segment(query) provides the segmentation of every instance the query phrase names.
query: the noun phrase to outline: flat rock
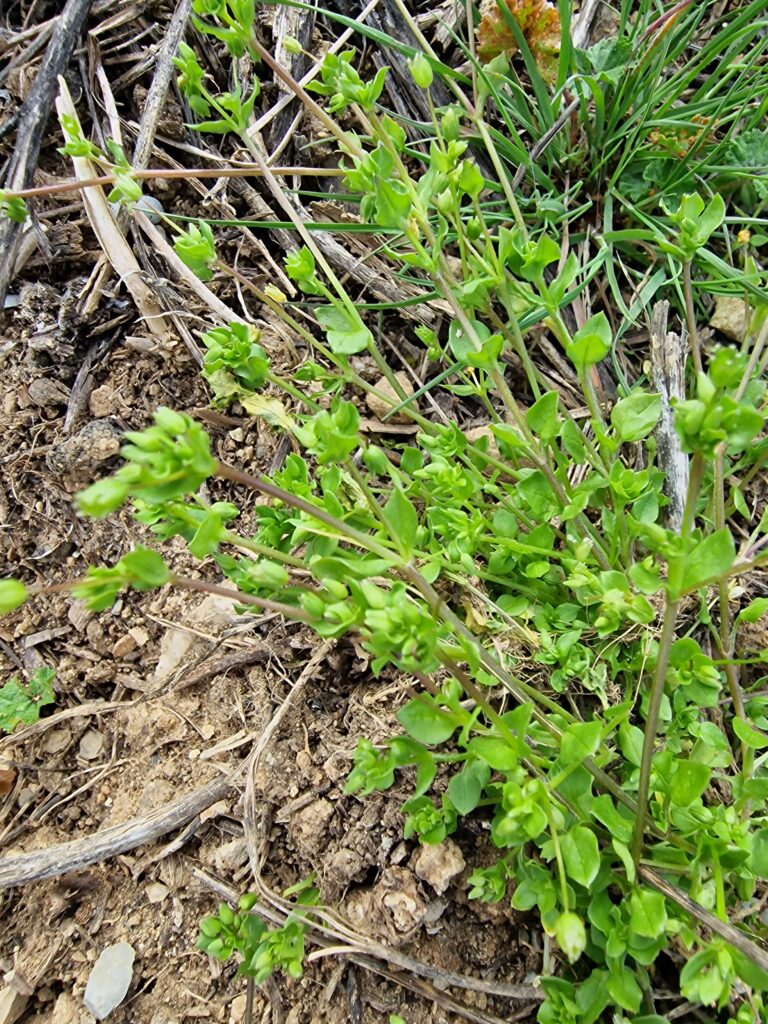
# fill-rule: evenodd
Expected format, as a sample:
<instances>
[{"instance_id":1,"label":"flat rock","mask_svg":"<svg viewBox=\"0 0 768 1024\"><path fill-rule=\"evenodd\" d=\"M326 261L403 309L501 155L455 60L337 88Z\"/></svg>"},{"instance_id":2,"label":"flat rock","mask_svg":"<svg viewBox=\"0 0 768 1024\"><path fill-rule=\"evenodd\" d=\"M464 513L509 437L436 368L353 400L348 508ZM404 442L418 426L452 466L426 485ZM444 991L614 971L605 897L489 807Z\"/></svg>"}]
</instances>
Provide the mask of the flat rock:
<instances>
[{"instance_id":1,"label":"flat rock","mask_svg":"<svg viewBox=\"0 0 768 1024\"><path fill-rule=\"evenodd\" d=\"M70 390L57 381L44 377L39 377L28 385L27 392L32 403L41 408L49 408L68 404Z\"/></svg>"},{"instance_id":2,"label":"flat rock","mask_svg":"<svg viewBox=\"0 0 768 1024\"><path fill-rule=\"evenodd\" d=\"M84 1004L98 1020L103 1020L123 1001L131 984L135 954L133 947L128 942L121 942L103 950L93 967L89 976L84 996Z\"/></svg>"},{"instance_id":3,"label":"flat rock","mask_svg":"<svg viewBox=\"0 0 768 1024\"><path fill-rule=\"evenodd\" d=\"M86 760L96 760L101 754L105 745L105 738L103 734L97 730L93 729L88 729L83 735L80 741L79 748L79 756Z\"/></svg>"}]
</instances>

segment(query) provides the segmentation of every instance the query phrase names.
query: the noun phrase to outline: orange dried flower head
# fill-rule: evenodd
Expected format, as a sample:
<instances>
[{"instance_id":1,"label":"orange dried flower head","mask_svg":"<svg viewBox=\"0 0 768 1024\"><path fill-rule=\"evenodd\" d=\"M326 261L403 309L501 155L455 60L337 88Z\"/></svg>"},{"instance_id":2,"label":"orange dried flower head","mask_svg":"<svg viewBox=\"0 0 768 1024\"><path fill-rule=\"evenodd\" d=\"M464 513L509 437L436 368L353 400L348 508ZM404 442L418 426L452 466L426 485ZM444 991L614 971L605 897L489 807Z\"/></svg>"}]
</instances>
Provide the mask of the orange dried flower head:
<instances>
[{"instance_id":1,"label":"orange dried flower head","mask_svg":"<svg viewBox=\"0 0 768 1024\"><path fill-rule=\"evenodd\" d=\"M481 0L480 7L481 18L476 31L477 51L479 59L486 62L503 53L510 56L517 52L518 47L513 33L501 9L503 3L510 15L514 17L535 59L542 77L547 81L554 81L557 73L561 26L558 9L548 0Z\"/></svg>"}]
</instances>

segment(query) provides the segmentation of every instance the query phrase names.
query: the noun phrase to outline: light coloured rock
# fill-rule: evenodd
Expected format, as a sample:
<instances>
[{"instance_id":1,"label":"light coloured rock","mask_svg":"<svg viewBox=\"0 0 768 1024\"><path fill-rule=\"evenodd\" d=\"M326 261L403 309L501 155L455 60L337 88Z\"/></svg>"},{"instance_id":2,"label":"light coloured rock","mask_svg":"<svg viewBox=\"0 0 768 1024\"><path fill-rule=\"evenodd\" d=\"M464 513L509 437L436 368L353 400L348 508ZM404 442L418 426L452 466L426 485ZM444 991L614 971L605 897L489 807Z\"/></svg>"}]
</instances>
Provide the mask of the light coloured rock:
<instances>
[{"instance_id":1,"label":"light coloured rock","mask_svg":"<svg viewBox=\"0 0 768 1024\"><path fill-rule=\"evenodd\" d=\"M248 856L246 841L240 838L235 838L215 849L214 863L217 870L225 877L232 875L247 862Z\"/></svg>"},{"instance_id":2,"label":"light coloured rock","mask_svg":"<svg viewBox=\"0 0 768 1024\"><path fill-rule=\"evenodd\" d=\"M99 419L107 417L115 411L114 392L112 388L108 385L103 385L93 390L89 398L89 409L92 415L95 419Z\"/></svg>"},{"instance_id":3,"label":"light coloured rock","mask_svg":"<svg viewBox=\"0 0 768 1024\"><path fill-rule=\"evenodd\" d=\"M79 756L86 760L96 760L101 754L105 745L105 738L102 733L94 729L89 729L82 736L79 746Z\"/></svg>"},{"instance_id":4,"label":"light coloured rock","mask_svg":"<svg viewBox=\"0 0 768 1024\"><path fill-rule=\"evenodd\" d=\"M81 1007L79 1003L70 992L64 991L57 998L53 1008L50 1024L84 1024L84 1022L93 1020L91 1015Z\"/></svg>"},{"instance_id":5,"label":"light coloured rock","mask_svg":"<svg viewBox=\"0 0 768 1024\"><path fill-rule=\"evenodd\" d=\"M421 924L428 913L428 907L419 893L415 877L408 869L400 867L389 867L383 872L380 880L374 890L375 898L380 894L381 904L387 912L396 933L408 933Z\"/></svg>"},{"instance_id":6,"label":"light coloured rock","mask_svg":"<svg viewBox=\"0 0 768 1024\"><path fill-rule=\"evenodd\" d=\"M112 652L114 657L120 659L124 658L135 650L137 646L136 640L130 633L126 633L115 642Z\"/></svg>"},{"instance_id":7,"label":"light coloured rock","mask_svg":"<svg viewBox=\"0 0 768 1024\"><path fill-rule=\"evenodd\" d=\"M488 454L496 458L501 457L496 439L488 425L480 425L465 431L465 436L472 445L484 437L488 437L488 446L487 448Z\"/></svg>"},{"instance_id":8,"label":"light coloured rock","mask_svg":"<svg viewBox=\"0 0 768 1024\"><path fill-rule=\"evenodd\" d=\"M71 740L71 732L65 727L63 728L55 728L47 733L42 745L42 749L45 753L50 755L59 753L67 747Z\"/></svg>"},{"instance_id":9,"label":"light coloured rock","mask_svg":"<svg viewBox=\"0 0 768 1024\"><path fill-rule=\"evenodd\" d=\"M439 844L422 846L414 862L414 869L417 876L428 883L439 895L447 890L454 878L461 874L465 866L465 860L458 846L452 841L448 839Z\"/></svg>"},{"instance_id":10,"label":"light coloured rock","mask_svg":"<svg viewBox=\"0 0 768 1024\"><path fill-rule=\"evenodd\" d=\"M167 679L184 661L193 648L202 642L199 636L188 631L172 627L167 629L160 641L160 651L157 666L154 673L154 682L159 683ZM189 613L186 624L211 632L215 629L233 625L240 618L233 612L233 600L217 595L208 595L200 604Z\"/></svg>"},{"instance_id":11,"label":"light coloured rock","mask_svg":"<svg viewBox=\"0 0 768 1024\"><path fill-rule=\"evenodd\" d=\"M229 1020L230 1024L241 1024L245 1019L245 1015L247 1000L247 995L244 993L234 997L230 1006L230 1013Z\"/></svg>"},{"instance_id":12,"label":"light coloured rock","mask_svg":"<svg viewBox=\"0 0 768 1024\"><path fill-rule=\"evenodd\" d=\"M128 630L129 635L133 638L136 644L140 647L145 646L149 639L149 634L143 627L137 626Z\"/></svg>"},{"instance_id":13,"label":"light coloured rock","mask_svg":"<svg viewBox=\"0 0 768 1024\"><path fill-rule=\"evenodd\" d=\"M390 409L400 404L402 400L385 376L381 377L373 387L385 397L380 397L370 393L366 395L366 403L373 414L379 419L383 419ZM413 385L409 377L403 370L394 375L402 390L407 397L414 393ZM411 420L405 411L401 411L388 418L394 423L407 423Z\"/></svg>"},{"instance_id":14,"label":"light coloured rock","mask_svg":"<svg viewBox=\"0 0 768 1024\"><path fill-rule=\"evenodd\" d=\"M98 1020L103 1020L118 1006L123 1002L132 980L135 951L129 943L122 942L104 949L91 970L84 995L84 1004Z\"/></svg>"},{"instance_id":15,"label":"light coloured rock","mask_svg":"<svg viewBox=\"0 0 768 1024\"><path fill-rule=\"evenodd\" d=\"M81 601L73 601L68 608L67 615L68 619L75 629L81 632L85 629L88 623L93 617L95 613L91 612Z\"/></svg>"},{"instance_id":16,"label":"light coloured rock","mask_svg":"<svg viewBox=\"0 0 768 1024\"><path fill-rule=\"evenodd\" d=\"M715 310L710 321L710 326L719 331L732 341L739 342L743 341L747 329L749 313L749 308L746 302L735 296L717 295L715 302Z\"/></svg>"},{"instance_id":17,"label":"light coloured rock","mask_svg":"<svg viewBox=\"0 0 768 1024\"><path fill-rule=\"evenodd\" d=\"M160 882L153 882L146 886L147 897L150 903L154 904L158 904L164 901L168 896L170 891L169 887Z\"/></svg>"}]
</instances>

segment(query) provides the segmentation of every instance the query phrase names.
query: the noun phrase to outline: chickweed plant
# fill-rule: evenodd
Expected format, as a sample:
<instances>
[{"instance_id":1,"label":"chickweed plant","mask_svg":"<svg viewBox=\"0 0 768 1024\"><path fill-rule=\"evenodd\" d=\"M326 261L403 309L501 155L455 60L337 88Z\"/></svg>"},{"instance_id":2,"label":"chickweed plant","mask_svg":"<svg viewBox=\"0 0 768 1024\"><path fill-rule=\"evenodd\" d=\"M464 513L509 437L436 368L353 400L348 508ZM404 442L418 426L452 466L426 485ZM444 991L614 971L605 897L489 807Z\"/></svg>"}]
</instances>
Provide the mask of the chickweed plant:
<instances>
[{"instance_id":1,"label":"chickweed plant","mask_svg":"<svg viewBox=\"0 0 768 1024\"><path fill-rule=\"evenodd\" d=\"M382 109L386 68L367 80L350 50L326 56L310 95L276 65L252 34L253 0L193 0L197 27L229 51L234 86L218 92L189 45L178 55L179 84L200 131L234 135L249 151L298 238L284 265L318 327L310 331L275 288L257 294L293 332L305 358L289 376L274 373L255 327L243 322L213 325L201 338L213 401L259 409L266 393L282 402L279 422L298 448L269 479L217 460L203 428L182 412L159 408L147 430L127 433L122 467L77 496L82 514L103 517L127 503L160 541L180 535L195 558L215 564L230 587L173 574L158 551L137 547L111 568L91 567L71 590L94 610L109 608L121 590L166 586L237 594L239 605L277 611L327 637L357 636L374 674L400 672L413 695L396 713L401 732L380 745L360 737L346 789L362 798L404 776L412 790L403 807L405 837L430 845L460 831L469 815L483 823L497 859L471 874L469 897L537 913L545 937L540 1024L590 1024L599 1019L662 1022L668 993L743 1024L763 1019L768 964L761 913L768 869L768 699L756 624L768 607L755 582L767 560L768 515L753 519L750 487L764 465L768 312L757 255L764 221L768 36L763 3L748 3L703 31L704 5L679 4L666 14L647 1L619 5L617 36L580 51L571 44L569 4L559 3L560 44L541 71L534 43L508 10L498 9L519 50L476 60L474 38L463 41L467 72L445 68L402 7L424 52L386 38L407 57L432 119L407 125ZM247 132L259 86L238 83L238 60L245 54L265 62L305 103L338 146L346 190L397 274L451 311L445 330L414 329L435 374L416 395L406 395L376 342L366 306L352 301ZM622 361L617 345L659 297L677 307L691 343L685 396L673 401L674 438L689 465L681 519L672 523L657 434L667 398L648 386L649 368ZM222 959L239 952L245 973L262 981L275 965L300 973L303 932L269 938L247 898L201 923L201 946ZM705 297L717 291L747 299L750 313L742 345L716 345L698 330ZM358 402L371 391L419 428L407 441L374 443L361 429ZM174 230L179 257L203 279L229 270L217 255L212 227L204 221ZM583 411L553 388L532 357L534 328L552 336L583 398ZM236 504L204 501L199 488L212 477L251 489L256 532L238 532ZM488 431L474 441L458 423L427 417L421 397L443 389L466 421L484 419ZM120 153L111 153L116 202L135 203L140 192ZM11 611L45 586L0 582L0 609ZM355 368L358 353L372 357L393 390L379 393ZM616 372L619 394L609 402L598 371L603 362ZM456 101L436 108L430 93L438 76ZM67 146L91 146L71 124ZM3 197L13 215L22 195Z\"/></svg>"}]
</instances>

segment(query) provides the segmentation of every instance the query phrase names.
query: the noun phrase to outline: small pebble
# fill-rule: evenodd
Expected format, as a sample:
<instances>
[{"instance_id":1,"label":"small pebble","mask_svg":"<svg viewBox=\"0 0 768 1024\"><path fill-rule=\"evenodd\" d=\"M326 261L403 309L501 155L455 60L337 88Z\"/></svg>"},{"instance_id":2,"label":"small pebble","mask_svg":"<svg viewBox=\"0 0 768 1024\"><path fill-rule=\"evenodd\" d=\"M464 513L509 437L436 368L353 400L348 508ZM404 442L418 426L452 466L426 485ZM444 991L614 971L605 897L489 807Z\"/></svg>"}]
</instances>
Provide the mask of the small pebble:
<instances>
[{"instance_id":1,"label":"small pebble","mask_svg":"<svg viewBox=\"0 0 768 1024\"><path fill-rule=\"evenodd\" d=\"M168 896L170 891L167 886L160 882L153 882L148 885L146 889L147 897L150 903L155 904L163 902Z\"/></svg>"},{"instance_id":2,"label":"small pebble","mask_svg":"<svg viewBox=\"0 0 768 1024\"><path fill-rule=\"evenodd\" d=\"M135 951L129 943L121 942L103 950L90 973L84 996L84 1005L98 1020L102 1020L124 1001L132 980Z\"/></svg>"},{"instance_id":3,"label":"small pebble","mask_svg":"<svg viewBox=\"0 0 768 1024\"><path fill-rule=\"evenodd\" d=\"M81 739L79 746L79 753L82 758L86 760L95 760L103 751L105 743L105 739L103 734L94 729L89 729L84 734Z\"/></svg>"},{"instance_id":4,"label":"small pebble","mask_svg":"<svg viewBox=\"0 0 768 1024\"><path fill-rule=\"evenodd\" d=\"M136 639L130 633L126 633L117 640L114 645L112 651L114 657L120 659L124 658L136 649L137 645Z\"/></svg>"}]
</instances>

